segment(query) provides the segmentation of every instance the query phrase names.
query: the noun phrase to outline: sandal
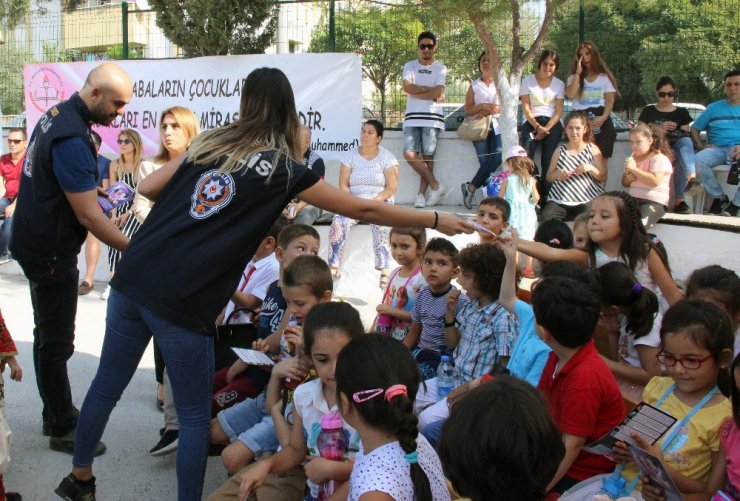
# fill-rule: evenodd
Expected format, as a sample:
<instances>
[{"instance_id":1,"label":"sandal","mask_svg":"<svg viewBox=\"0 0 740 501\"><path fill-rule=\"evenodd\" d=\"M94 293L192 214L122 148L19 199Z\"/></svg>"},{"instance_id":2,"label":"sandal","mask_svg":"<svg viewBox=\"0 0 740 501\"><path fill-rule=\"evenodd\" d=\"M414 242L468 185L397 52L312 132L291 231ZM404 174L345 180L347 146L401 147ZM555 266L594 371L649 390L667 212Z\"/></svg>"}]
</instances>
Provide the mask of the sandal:
<instances>
[{"instance_id":1,"label":"sandal","mask_svg":"<svg viewBox=\"0 0 740 501\"><path fill-rule=\"evenodd\" d=\"M389 275L387 270L385 271L381 271L380 277L379 286L382 290L385 290L388 284Z\"/></svg>"}]
</instances>

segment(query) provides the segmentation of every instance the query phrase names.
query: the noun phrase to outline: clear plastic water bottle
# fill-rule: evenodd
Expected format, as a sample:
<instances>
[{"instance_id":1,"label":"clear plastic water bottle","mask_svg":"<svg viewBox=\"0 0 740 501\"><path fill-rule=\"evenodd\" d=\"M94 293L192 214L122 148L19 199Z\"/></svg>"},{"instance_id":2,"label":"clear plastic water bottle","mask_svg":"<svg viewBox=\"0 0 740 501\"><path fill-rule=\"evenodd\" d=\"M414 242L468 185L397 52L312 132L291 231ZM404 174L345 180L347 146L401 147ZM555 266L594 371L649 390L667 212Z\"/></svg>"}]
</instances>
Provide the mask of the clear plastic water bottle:
<instances>
[{"instance_id":1,"label":"clear plastic water bottle","mask_svg":"<svg viewBox=\"0 0 740 501\"><path fill-rule=\"evenodd\" d=\"M347 447L346 439L342 425L342 421L338 412L334 411L329 413L322 417L321 422L321 431L317 438L317 446L319 453L322 458L334 461L342 461ZM324 501L329 499L335 491L336 487L334 480L329 480L317 486L315 490L315 499L319 501ZM313 497L314 491L313 484L311 487Z\"/></svg>"},{"instance_id":2,"label":"clear plastic water bottle","mask_svg":"<svg viewBox=\"0 0 740 501\"><path fill-rule=\"evenodd\" d=\"M439 400L446 398L449 393L454 389L454 370L448 355L442 355L440 363L437 370L437 387Z\"/></svg>"},{"instance_id":3,"label":"clear plastic water bottle","mask_svg":"<svg viewBox=\"0 0 740 501\"><path fill-rule=\"evenodd\" d=\"M593 112L589 111L588 114L589 121L592 122L594 121L596 117L595 116ZM592 130L593 134L599 134L601 129L599 128L601 127L593 127Z\"/></svg>"}]
</instances>

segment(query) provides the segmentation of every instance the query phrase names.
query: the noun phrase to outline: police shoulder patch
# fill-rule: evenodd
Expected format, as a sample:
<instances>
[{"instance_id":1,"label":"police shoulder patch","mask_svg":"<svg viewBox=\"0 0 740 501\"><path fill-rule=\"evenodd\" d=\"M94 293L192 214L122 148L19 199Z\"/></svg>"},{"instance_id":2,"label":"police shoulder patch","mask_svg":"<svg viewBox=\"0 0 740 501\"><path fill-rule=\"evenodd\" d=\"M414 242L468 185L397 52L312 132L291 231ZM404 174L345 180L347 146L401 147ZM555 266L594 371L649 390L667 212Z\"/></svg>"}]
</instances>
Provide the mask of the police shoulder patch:
<instances>
[{"instance_id":1,"label":"police shoulder patch","mask_svg":"<svg viewBox=\"0 0 740 501\"><path fill-rule=\"evenodd\" d=\"M201 175L197 182L191 198L191 202L190 215L197 219L205 219L217 213L231 201L235 193L235 184L232 176L227 173L219 175L217 170L213 169L208 171Z\"/></svg>"}]
</instances>

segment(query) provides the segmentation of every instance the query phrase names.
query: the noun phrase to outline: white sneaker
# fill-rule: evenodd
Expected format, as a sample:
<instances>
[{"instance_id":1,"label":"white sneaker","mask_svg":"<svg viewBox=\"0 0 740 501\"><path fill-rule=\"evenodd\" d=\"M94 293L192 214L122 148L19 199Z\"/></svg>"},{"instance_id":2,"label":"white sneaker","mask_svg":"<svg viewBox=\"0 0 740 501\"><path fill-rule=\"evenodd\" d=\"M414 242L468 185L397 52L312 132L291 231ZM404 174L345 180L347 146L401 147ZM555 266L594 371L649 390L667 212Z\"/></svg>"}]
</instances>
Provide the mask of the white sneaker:
<instances>
[{"instance_id":1,"label":"white sneaker","mask_svg":"<svg viewBox=\"0 0 740 501\"><path fill-rule=\"evenodd\" d=\"M110 285L106 285L106 286L100 296L100 299L103 300L107 300L110 294L110 289L111 291Z\"/></svg>"},{"instance_id":2,"label":"white sneaker","mask_svg":"<svg viewBox=\"0 0 740 501\"><path fill-rule=\"evenodd\" d=\"M427 202L427 206L433 206L439 204L443 200L451 193L452 189L440 183L437 190L431 190L429 198Z\"/></svg>"},{"instance_id":3,"label":"white sneaker","mask_svg":"<svg viewBox=\"0 0 740 501\"><path fill-rule=\"evenodd\" d=\"M418 193L415 199L414 203L414 207L417 208L424 208L426 205L425 197L422 193Z\"/></svg>"}]
</instances>

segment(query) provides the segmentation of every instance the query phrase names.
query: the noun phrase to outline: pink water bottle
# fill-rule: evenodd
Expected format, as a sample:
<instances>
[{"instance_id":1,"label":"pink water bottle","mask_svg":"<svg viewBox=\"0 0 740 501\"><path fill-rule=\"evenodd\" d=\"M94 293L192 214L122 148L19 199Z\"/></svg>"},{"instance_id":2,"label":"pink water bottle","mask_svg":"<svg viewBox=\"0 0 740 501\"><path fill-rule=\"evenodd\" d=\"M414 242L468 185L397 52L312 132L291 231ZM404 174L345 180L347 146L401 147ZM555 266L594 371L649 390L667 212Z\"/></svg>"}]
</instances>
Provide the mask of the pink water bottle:
<instances>
[{"instance_id":1,"label":"pink water bottle","mask_svg":"<svg viewBox=\"0 0 740 501\"><path fill-rule=\"evenodd\" d=\"M321 431L318 436L317 441L317 447L322 458L335 461L342 461L347 447L347 443L342 425L342 421L338 412L334 410L321 418ZM328 480L320 485L317 499L321 501L329 500L336 488L334 480Z\"/></svg>"}]
</instances>

